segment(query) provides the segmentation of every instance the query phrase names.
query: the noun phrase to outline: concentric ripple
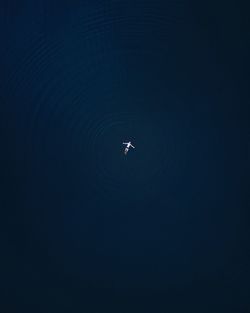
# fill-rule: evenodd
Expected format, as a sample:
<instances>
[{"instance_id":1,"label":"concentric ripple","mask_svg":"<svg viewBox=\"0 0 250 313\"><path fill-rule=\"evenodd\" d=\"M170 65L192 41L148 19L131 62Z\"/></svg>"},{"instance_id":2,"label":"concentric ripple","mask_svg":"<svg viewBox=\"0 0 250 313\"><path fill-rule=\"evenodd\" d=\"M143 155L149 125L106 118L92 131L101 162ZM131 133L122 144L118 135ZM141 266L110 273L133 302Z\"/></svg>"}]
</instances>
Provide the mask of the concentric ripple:
<instances>
[{"instance_id":1,"label":"concentric ripple","mask_svg":"<svg viewBox=\"0 0 250 313\"><path fill-rule=\"evenodd\" d=\"M36 160L38 168L45 153L47 161L53 156L54 160L67 159L68 164L75 161L83 178L97 194L110 199L117 199L121 196L131 196L141 198L152 192L156 181L160 181L170 168L175 147L166 131L164 117L153 113L154 109L155 92L150 93L147 89L159 88L161 62L165 63L165 54L169 48L168 39L173 40L170 34L172 27L180 27L185 21L184 17L185 7L181 1L169 2L163 9L160 4L147 1L142 5L135 3L120 2L104 5L102 1L76 7L70 6L66 16L60 16L58 24L54 24L52 13L53 5L48 3L44 8L44 20L40 16L38 28L31 31L20 23L20 29L16 29L16 38L22 37L24 45L19 44L11 46L7 50L13 62L6 65L7 78L4 86L7 96L20 98L20 106L13 111L20 115L17 119L22 130L18 135L20 142L24 143L24 159L31 157ZM136 148L125 156L122 141L132 141ZM31 16L31 25L37 26L35 17ZM165 83L161 81L161 88L166 88ZM69 155L61 157L65 150ZM82 159L82 164L78 163L78 157ZM144 102L148 109L146 114Z\"/></svg>"},{"instance_id":2,"label":"concentric ripple","mask_svg":"<svg viewBox=\"0 0 250 313\"><path fill-rule=\"evenodd\" d=\"M152 187L161 176L166 175L167 168L171 165L167 157L167 145L166 138L159 117L153 116L140 115L134 112L119 112L115 113L103 114L92 116L88 116L88 122L83 124L80 132L77 136L83 138L79 153L83 155L83 160L87 154L88 163L83 165L82 171L87 175L90 184L97 194L110 199L114 199L122 196L136 198L146 198ZM132 141L136 148L129 151L127 155L124 155L124 147L121 143L128 140Z\"/></svg>"}]
</instances>

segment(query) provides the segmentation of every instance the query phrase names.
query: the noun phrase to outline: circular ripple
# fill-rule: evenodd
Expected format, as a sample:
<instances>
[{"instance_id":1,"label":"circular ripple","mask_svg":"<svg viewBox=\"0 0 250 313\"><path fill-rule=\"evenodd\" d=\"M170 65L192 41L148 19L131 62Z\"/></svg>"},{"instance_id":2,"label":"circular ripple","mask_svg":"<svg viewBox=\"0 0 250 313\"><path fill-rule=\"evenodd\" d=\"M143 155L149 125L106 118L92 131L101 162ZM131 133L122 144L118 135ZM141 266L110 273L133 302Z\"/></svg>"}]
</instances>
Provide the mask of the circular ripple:
<instances>
[{"instance_id":1,"label":"circular ripple","mask_svg":"<svg viewBox=\"0 0 250 313\"><path fill-rule=\"evenodd\" d=\"M83 165L79 164L79 171L97 193L109 198L117 198L121 195L139 194L143 196L152 191L155 181L160 179L171 165L168 157L169 142L170 138L164 131L164 118L143 113L145 109L142 103L151 103L147 98L147 88L157 80L157 69L151 78L152 68L162 66L157 64L159 57L164 60L168 46L162 38L167 40L173 24L182 24L185 9L181 2L171 2L163 9L160 4L147 2L142 5L123 2L109 5L99 2L94 4L88 4L88 10L84 7L80 7L78 12L72 11L74 18L68 23L59 23L49 32L41 27L37 37L32 36L37 32L29 32L25 29L20 29L25 47L10 48L12 58L16 60L8 76L5 86L9 93L13 92L23 100L18 110L23 116L23 136L26 142L26 157L35 150L36 156L45 149L50 156L49 149L54 149L55 141L62 142L71 155L67 162L73 162L78 154L82 157ZM124 155L122 142L132 140L137 149L129 151L128 156ZM53 151L55 159L60 159L60 152ZM44 25L50 25L49 17L47 14ZM139 66L137 60L141 60ZM153 107L149 104L149 110Z\"/></svg>"},{"instance_id":2,"label":"circular ripple","mask_svg":"<svg viewBox=\"0 0 250 313\"><path fill-rule=\"evenodd\" d=\"M131 196L133 199L138 198L147 197L147 194L161 177L166 174L167 166L172 166L167 161L166 140L159 117L140 115L138 113L122 112L116 113L104 114L93 117L89 116L88 122L82 126L81 133L84 139L80 148L80 153L83 155L88 154L88 164L85 164L83 171L88 179L89 183L98 195L111 199L116 199L122 196ZM137 147L129 151L127 155L124 155L124 147L121 143L130 140Z\"/></svg>"}]
</instances>

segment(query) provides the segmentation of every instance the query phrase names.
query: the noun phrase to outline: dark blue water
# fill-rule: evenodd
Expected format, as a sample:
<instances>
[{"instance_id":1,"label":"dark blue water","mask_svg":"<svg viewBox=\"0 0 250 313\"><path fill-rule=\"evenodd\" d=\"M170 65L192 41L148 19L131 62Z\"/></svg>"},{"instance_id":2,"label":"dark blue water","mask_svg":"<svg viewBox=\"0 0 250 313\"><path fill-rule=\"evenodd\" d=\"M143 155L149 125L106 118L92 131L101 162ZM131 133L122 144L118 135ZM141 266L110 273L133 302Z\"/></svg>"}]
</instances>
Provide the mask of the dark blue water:
<instances>
[{"instance_id":1,"label":"dark blue water","mask_svg":"<svg viewBox=\"0 0 250 313\"><path fill-rule=\"evenodd\" d=\"M249 28L248 9L239 1L211 1L205 4L194 0L162 1L4 1L0 2L0 103L1 175L0 224L1 228L0 281L0 313L38 312L45 313L82 312L86 313L169 312L197 313L250 312L249 167ZM131 141L135 148L124 155L123 141Z\"/></svg>"}]
</instances>

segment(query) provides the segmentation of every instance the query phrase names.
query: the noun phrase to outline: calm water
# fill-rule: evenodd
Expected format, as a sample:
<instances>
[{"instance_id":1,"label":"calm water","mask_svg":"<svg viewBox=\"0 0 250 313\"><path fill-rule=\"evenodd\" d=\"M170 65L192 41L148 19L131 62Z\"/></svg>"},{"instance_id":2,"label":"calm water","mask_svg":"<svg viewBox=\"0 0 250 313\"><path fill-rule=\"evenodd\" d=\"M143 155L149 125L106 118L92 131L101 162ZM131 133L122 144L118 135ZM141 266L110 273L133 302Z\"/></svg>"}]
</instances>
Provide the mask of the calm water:
<instances>
[{"instance_id":1,"label":"calm water","mask_svg":"<svg viewBox=\"0 0 250 313\"><path fill-rule=\"evenodd\" d=\"M31 312L52 313L75 312L93 313L162 312L233 313L250 312L249 273L250 257L249 246L249 68L247 60L249 53L249 25L246 7L235 1L201 3L197 1L60 1L5 1L0 3L0 69L1 174L2 182L0 206L1 236L0 313ZM131 141L135 148L124 155L123 141Z\"/></svg>"}]
</instances>

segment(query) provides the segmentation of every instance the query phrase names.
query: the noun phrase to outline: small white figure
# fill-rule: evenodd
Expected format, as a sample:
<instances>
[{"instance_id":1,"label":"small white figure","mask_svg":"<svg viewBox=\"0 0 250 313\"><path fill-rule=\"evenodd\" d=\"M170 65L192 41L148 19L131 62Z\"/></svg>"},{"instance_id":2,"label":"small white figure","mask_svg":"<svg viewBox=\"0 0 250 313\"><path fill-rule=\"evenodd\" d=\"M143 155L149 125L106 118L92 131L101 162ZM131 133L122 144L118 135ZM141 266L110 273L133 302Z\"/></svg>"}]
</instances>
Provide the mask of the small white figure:
<instances>
[{"instance_id":1,"label":"small white figure","mask_svg":"<svg viewBox=\"0 0 250 313\"><path fill-rule=\"evenodd\" d=\"M124 151L125 156L129 150L130 147L135 148L131 143L132 142L127 142L129 143L122 143L126 145L126 147Z\"/></svg>"}]
</instances>

